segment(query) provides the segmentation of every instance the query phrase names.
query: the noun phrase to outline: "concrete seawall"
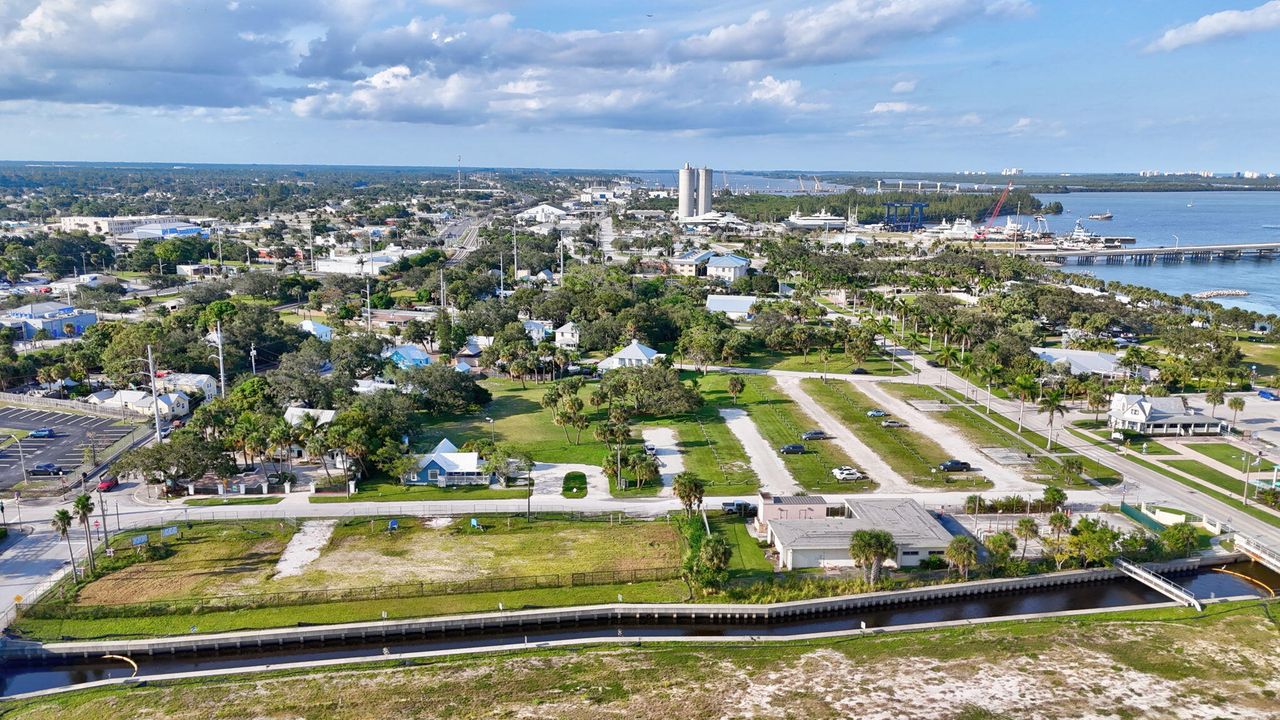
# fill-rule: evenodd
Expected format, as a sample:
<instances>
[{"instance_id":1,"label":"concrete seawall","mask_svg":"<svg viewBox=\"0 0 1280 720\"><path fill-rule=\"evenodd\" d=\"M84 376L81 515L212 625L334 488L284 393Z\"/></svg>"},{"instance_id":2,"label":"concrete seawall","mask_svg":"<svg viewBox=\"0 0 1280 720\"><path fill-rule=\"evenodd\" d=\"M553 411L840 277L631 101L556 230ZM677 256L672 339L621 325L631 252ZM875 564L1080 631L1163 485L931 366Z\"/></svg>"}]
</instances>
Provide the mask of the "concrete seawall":
<instances>
[{"instance_id":1,"label":"concrete seawall","mask_svg":"<svg viewBox=\"0 0 1280 720\"><path fill-rule=\"evenodd\" d=\"M1042 574L1028 577L976 581L828 598L769 604L616 604L468 614L428 618L280 628L134 640L116 640L39 643L9 640L0 645L0 660L42 662L96 658L108 653L127 656L184 655L223 651L273 650L288 647L401 639L466 633L477 634L553 628L563 626L627 623L716 624L767 624L916 603L1105 581L1125 576L1113 567ZM1162 575L1190 572L1206 566L1227 564L1243 557L1234 555L1187 559L1146 565Z\"/></svg>"}]
</instances>

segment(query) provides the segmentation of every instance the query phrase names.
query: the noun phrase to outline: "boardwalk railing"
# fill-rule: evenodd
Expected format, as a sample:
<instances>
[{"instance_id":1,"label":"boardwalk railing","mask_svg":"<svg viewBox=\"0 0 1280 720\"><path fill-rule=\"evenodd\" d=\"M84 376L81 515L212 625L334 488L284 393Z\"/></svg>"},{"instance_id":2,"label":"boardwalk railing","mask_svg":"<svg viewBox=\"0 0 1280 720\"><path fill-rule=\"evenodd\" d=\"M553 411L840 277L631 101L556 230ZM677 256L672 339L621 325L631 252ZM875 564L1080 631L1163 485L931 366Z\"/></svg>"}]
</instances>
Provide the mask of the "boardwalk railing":
<instances>
[{"instance_id":1,"label":"boardwalk railing","mask_svg":"<svg viewBox=\"0 0 1280 720\"><path fill-rule=\"evenodd\" d=\"M1113 566L1129 576L1164 594L1175 601L1202 611L1203 607L1195 595L1181 586L1146 568L1121 557L1116 557Z\"/></svg>"},{"instance_id":2,"label":"boardwalk railing","mask_svg":"<svg viewBox=\"0 0 1280 720\"><path fill-rule=\"evenodd\" d=\"M1274 571L1280 572L1280 552L1263 544L1254 538L1237 533L1235 537L1235 543L1236 549L1247 554Z\"/></svg>"},{"instance_id":3,"label":"boardwalk railing","mask_svg":"<svg viewBox=\"0 0 1280 720\"><path fill-rule=\"evenodd\" d=\"M202 597L140 603L116 603L101 605L83 605L53 601L17 604L17 617L33 619L87 619L141 617L176 613L193 614L234 610L390 599L423 598L463 594L501 592L670 580L682 576L678 566L624 570L613 570L511 577L485 578L456 582L424 582L352 588L326 589Z\"/></svg>"}]
</instances>

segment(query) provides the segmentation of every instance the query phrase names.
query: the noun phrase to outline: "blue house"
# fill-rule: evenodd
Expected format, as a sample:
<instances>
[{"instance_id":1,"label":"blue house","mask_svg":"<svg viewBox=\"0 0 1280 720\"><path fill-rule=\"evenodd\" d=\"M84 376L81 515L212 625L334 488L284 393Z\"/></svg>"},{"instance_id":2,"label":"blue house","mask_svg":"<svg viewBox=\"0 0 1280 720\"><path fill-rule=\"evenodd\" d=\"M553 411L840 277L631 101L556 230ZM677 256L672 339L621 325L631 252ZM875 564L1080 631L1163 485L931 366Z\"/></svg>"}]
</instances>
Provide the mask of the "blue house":
<instances>
[{"instance_id":1,"label":"blue house","mask_svg":"<svg viewBox=\"0 0 1280 720\"><path fill-rule=\"evenodd\" d=\"M46 330L50 337L57 338L79 336L88 327L97 323L97 314L90 310L83 310L57 302L40 302L26 305L12 309L0 316L0 325L14 328L22 340L32 339L41 330Z\"/></svg>"},{"instance_id":2,"label":"blue house","mask_svg":"<svg viewBox=\"0 0 1280 720\"><path fill-rule=\"evenodd\" d=\"M382 357L390 360L401 369L425 366L430 364L430 357L423 349L415 345L406 344L393 347L386 350L382 353Z\"/></svg>"},{"instance_id":3,"label":"blue house","mask_svg":"<svg viewBox=\"0 0 1280 720\"><path fill-rule=\"evenodd\" d=\"M444 487L460 485L489 485L493 480L493 474L483 471L483 463L477 452L460 452L446 437L430 453L419 457L417 473L405 479L405 484Z\"/></svg>"}]
</instances>

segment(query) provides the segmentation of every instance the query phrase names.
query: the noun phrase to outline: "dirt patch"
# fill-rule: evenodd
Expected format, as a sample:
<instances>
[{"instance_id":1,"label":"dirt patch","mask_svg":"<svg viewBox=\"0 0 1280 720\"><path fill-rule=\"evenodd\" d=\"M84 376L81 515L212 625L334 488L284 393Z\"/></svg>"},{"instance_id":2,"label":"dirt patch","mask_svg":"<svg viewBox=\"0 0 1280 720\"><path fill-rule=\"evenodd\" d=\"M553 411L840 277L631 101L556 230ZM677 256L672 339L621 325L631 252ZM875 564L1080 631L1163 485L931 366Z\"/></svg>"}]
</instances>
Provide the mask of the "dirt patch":
<instances>
[{"instance_id":1,"label":"dirt patch","mask_svg":"<svg viewBox=\"0 0 1280 720\"><path fill-rule=\"evenodd\" d=\"M336 525L337 520L314 520L304 522L299 530L290 541L277 561L275 579L302 574L304 568L319 557L324 547L328 543Z\"/></svg>"}]
</instances>

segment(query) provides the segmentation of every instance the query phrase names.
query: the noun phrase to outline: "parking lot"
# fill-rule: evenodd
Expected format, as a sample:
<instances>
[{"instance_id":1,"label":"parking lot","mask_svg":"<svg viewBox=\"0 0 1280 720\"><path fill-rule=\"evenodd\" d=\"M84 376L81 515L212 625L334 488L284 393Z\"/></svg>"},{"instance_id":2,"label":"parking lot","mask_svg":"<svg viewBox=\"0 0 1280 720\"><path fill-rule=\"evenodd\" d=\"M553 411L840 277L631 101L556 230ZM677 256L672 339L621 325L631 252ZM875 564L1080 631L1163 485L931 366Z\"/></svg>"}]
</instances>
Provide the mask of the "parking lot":
<instances>
[{"instance_id":1,"label":"parking lot","mask_svg":"<svg viewBox=\"0 0 1280 720\"><path fill-rule=\"evenodd\" d=\"M69 474L82 464L84 457L84 448L92 442L100 454L121 438L133 431L134 426L110 419L59 412L12 407L2 407L0 413L0 440L8 439L8 431L20 430L29 432L44 427L52 428L56 434L51 438L22 437L20 458L18 445L11 441L0 453L0 489L12 487L23 479L21 461L24 457L27 469L42 463L51 463L60 466Z\"/></svg>"}]
</instances>

